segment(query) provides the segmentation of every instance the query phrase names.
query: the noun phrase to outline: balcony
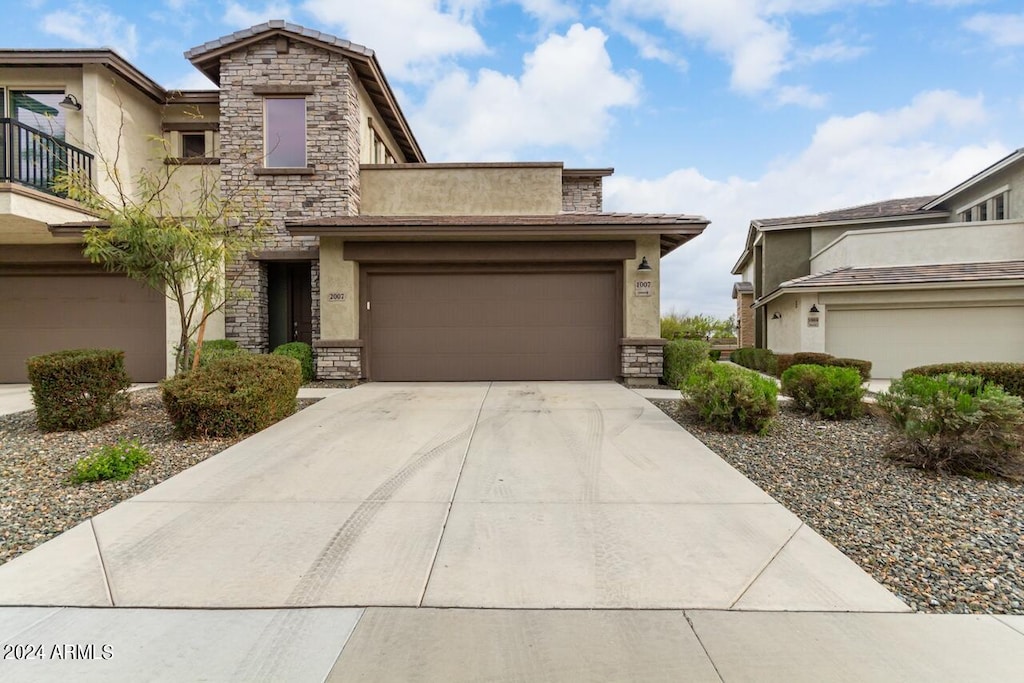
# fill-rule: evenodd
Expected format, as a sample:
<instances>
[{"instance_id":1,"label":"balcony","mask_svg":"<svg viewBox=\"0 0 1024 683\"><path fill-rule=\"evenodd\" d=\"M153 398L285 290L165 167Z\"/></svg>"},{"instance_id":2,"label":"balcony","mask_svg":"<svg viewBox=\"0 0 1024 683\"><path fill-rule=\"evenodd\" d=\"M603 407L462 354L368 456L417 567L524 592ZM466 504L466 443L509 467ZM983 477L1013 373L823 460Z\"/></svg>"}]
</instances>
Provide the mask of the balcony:
<instances>
[{"instance_id":1,"label":"balcony","mask_svg":"<svg viewBox=\"0 0 1024 683\"><path fill-rule=\"evenodd\" d=\"M92 178L93 155L66 142L10 118L0 118L0 183L9 182L32 188L57 197L66 196L54 189L54 183L60 173L67 172L83 175L88 178Z\"/></svg>"}]
</instances>

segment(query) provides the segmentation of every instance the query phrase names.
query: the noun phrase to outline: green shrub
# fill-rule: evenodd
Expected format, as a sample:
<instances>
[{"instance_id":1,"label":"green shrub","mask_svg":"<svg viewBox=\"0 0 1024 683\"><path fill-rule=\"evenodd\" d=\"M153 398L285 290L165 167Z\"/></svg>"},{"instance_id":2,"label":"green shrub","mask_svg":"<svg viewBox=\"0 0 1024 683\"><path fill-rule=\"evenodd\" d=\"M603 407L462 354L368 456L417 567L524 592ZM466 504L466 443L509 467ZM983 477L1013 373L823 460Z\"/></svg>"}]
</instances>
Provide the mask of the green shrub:
<instances>
[{"instance_id":1,"label":"green shrub","mask_svg":"<svg viewBox=\"0 0 1024 683\"><path fill-rule=\"evenodd\" d=\"M701 340L677 340L666 343L664 350L663 377L667 385L674 388L679 388L686 380L695 367L709 358L710 344Z\"/></svg>"},{"instance_id":2,"label":"green shrub","mask_svg":"<svg viewBox=\"0 0 1024 683\"><path fill-rule=\"evenodd\" d=\"M124 367L124 352L118 350L81 349L63 351L29 358L27 362L28 375L40 431L77 430L88 430L120 417L129 407L128 389L131 381Z\"/></svg>"},{"instance_id":3,"label":"green shrub","mask_svg":"<svg viewBox=\"0 0 1024 683\"><path fill-rule=\"evenodd\" d=\"M792 365L799 365L801 364L825 366L830 364L830 361L835 358L831 354L816 352L797 352L792 355Z\"/></svg>"},{"instance_id":4,"label":"green shrub","mask_svg":"<svg viewBox=\"0 0 1024 683\"><path fill-rule=\"evenodd\" d=\"M878 396L878 404L898 433L901 447L892 453L893 457L921 468L969 474L989 473L1020 480L1024 474L1024 455L1021 450L1024 440L1024 412L1021 398L1010 394L997 385L977 376L949 374L933 376L911 374L892 382L889 391Z\"/></svg>"},{"instance_id":5,"label":"green shrub","mask_svg":"<svg viewBox=\"0 0 1024 683\"><path fill-rule=\"evenodd\" d=\"M862 383L871 380L872 362L860 359L846 358L833 358L827 364L835 367L846 367L856 369L860 376Z\"/></svg>"},{"instance_id":6,"label":"green shrub","mask_svg":"<svg viewBox=\"0 0 1024 683\"><path fill-rule=\"evenodd\" d=\"M203 367L216 359L236 355L242 355L250 353L245 349L240 347L235 340L225 339L210 339L203 342L200 355L199 366ZM189 348L188 363L190 368L195 354L196 344L190 343Z\"/></svg>"},{"instance_id":7,"label":"green shrub","mask_svg":"<svg viewBox=\"0 0 1024 683\"><path fill-rule=\"evenodd\" d=\"M716 362L720 360L722 355L722 349L711 349L709 353L709 360Z\"/></svg>"},{"instance_id":8,"label":"green shrub","mask_svg":"<svg viewBox=\"0 0 1024 683\"><path fill-rule=\"evenodd\" d=\"M691 374L685 385L685 403L695 409L703 422L723 431L747 431L763 433L771 426L772 420L777 413L777 387L774 381L747 370L730 365L705 362L698 366Z\"/></svg>"},{"instance_id":9,"label":"green shrub","mask_svg":"<svg viewBox=\"0 0 1024 683\"><path fill-rule=\"evenodd\" d=\"M314 377L313 350L311 346L303 342L291 342L280 345L271 352L275 355L281 355L294 358L300 362L302 373L302 379L303 383L313 381Z\"/></svg>"},{"instance_id":10,"label":"green shrub","mask_svg":"<svg viewBox=\"0 0 1024 683\"><path fill-rule=\"evenodd\" d=\"M847 419L859 416L863 411L862 400L865 392L861 385L861 376L855 368L838 367L804 364L792 365L782 375L782 393L793 398L797 408L805 412L828 419Z\"/></svg>"},{"instance_id":11,"label":"green shrub","mask_svg":"<svg viewBox=\"0 0 1024 683\"><path fill-rule=\"evenodd\" d=\"M1000 385L1006 392L1019 397L1024 397L1024 363L996 362L958 362L929 365L912 368L904 371L903 376L913 375L932 376L951 373L972 375L980 377L989 382Z\"/></svg>"},{"instance_id":12,"label":"green shrub","mask_svg":"<svg viewBox=\"0 0 1024 683\"><path fill-rule=\"evenodd\" d=\"M794 358L793 354L780 353L775 354L776 360L776 371L775 376L779 377L794 364Z\"/></svg>"},{"instance_id":13,"label":"green shrub","mask_svg":"<svg viewBox=\"0 0 1024 683\"><path fill-rule=\"evenodd\" d=\"M152 462L152 458L148 451L135 440L123 440L114 445L108 445L95 450L90 454L76 461L70 480L73 484L111 479L123 480L128 478L140 467Z\"/></svg>"},{"instance_id":14,"label":"green shrub","mask_svg":"<svg viewBox=\"0 0 1024 683\"><path fill-rule=\"evenodd\" d=\"M293 413L296 405L295 401L301 381L300 363L291 357L246 354L218 358L193 372L162 382L161 387L164 406L179 435L185 437L235 436L257 432Z\"/></svg>"},{"instance_id":15,"label":"green shrub","mask_svg":"<svg viewBox=\"0 0 1024 683\"><path fill-rule=\"evenodd\" d=\"M754 348L742 348L732 352L730 356L730 360L737 364L750 369L769 374L776 374L777 370L777 361L774 353L770 349Z\"/></svg>"}]
</instances>

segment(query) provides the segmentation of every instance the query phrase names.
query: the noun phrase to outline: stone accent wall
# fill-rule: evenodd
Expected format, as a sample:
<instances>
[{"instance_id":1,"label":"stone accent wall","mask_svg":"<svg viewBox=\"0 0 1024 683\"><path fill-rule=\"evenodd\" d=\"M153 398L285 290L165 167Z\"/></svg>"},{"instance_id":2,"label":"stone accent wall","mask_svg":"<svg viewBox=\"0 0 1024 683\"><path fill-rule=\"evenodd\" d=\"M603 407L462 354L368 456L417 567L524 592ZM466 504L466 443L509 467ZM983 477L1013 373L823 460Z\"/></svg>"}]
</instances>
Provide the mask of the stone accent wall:
<instances>
[{"instance_id":1,"label":"stone accent wall","mask_svg":"<svg viewBox=\"0 0 1024 683\"><path fill-rule=\"evenodd\" d=\"M602 177L566 177L562 178L562 212L598 212L602 211L603 202Z\"/></svg>"},{"instance_id":2,"label":"stone accent wall","mask_svg":"<svg viewBox=\"0 0 1024 683\"><path fill-rule=\"evenodd\" d=\"M221 190L224 196L239 198L246 207L259 202L270 224L263 250L303 251L319 246L317 237L292 237L283 226L286 221L359 213L359 103L353 66L343 56L297 41L288 41L287 52L279 52L276 37L235 50L221 59L220 118L220 156ZM264 97L253 90L270 86L299 86L312 88L312 94L289 96L306 98L307 168L303 172L262 174ZM227 336L253 351L267 351L268 343L266 268L254 261L236 267L244 271L238 285L251 291L251 296L230 301L225 311ZM313 285L313 338L319 339L319 268L314 262L311 278ZM242 218L253 222L254 214Z\"/></svg>"},{"instance_id":3,"label":"stone accent wall","mask_svg":"<svg viewBox=\"0 0 1024 683\"><path fill-rule=\"evenodd\" d=\"M739 329L738 336L738 344L739 348L755 347L755 311L753 307L753 294L740 292L737 297L737 310L736 317Z\"/></svg>"},{"instance_id":4,"label":"stone accent wall","mask_svg":"<svg viewBox=\"0 0 1024 683\"><path fill-rule=\"evenodd\" d=\"M627 386L656 386L663 373L663 349L665 341L661 339L626 339L621 341L621 369L624 382Z\"/></svg>"},{"instance_id":5,"label":"stone accent wall","mask_svg":"<svg viewBox=\"0 0 1024 683\"><path fill-rule=\"evenodd\" d=\"M320 379L359 379L363 377L362 366L362 347L360 342L349 342L350 346L343 342L321 342L314 343L315 349L316 377Z\"/></svg>"}]
</instances>

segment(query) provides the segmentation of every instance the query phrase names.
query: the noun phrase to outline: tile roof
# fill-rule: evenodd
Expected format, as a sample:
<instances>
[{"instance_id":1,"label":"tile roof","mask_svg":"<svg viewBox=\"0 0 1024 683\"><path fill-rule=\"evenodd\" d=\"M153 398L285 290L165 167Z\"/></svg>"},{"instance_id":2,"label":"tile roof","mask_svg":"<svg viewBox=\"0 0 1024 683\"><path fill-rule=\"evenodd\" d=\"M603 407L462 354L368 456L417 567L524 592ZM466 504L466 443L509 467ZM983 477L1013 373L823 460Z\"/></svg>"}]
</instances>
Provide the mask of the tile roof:
<instances>
[{"instance_id":1,"label":"tile roof","mask_svg":"<svg viewBox=\"0 0 1024 683\"><path fill-rule=\"evenodd\" d=\"M284 30L313 40L332 45L344 50L370 57L374 55L373 49L338 38L332 35L304 27L300 25L280 20L271 20L264 23L247 28L205 43L187 50L184 55L188 60L193 60L207 53L261 34L271 30Z\"/></svg>"},{"instance_id":2,"label":"tile roof","mask_svg":"<svg viewBox=\"0 0 1024 683\"><path fill-rule=\"evenodd\" d=\"M783 282L778 289L833 287L838 286L920 284L937 283L986 282L1012 280L1024 280L1024 260L1005 261L873 267L844 267Z\"/></svg>"},{"instance_id":3,"label":"tile roof","mask_svg":"<svg viewBox=\"0 0 1024 683\"><path fill-rule=\"evenodd\" d=\"M751 223L761 227L837 221L846 221L905 216L919 214L923 216L934 214L945 214L945 211L923 211L922 207L935 198L935 195L893 199L808 215L760 219L756 219Z\"/></svg>"},{"instance_id":4,"label":"tile roof","mask_svg":"<svg viewBox=\"0 0 1024 683\"><path fill-rule=\"evenodd\" d=\"M289 227L403 227L500 226L627 225L703 225L709 222L704 216L674 214L655 214L574 212L570 213L539 215L459 215L415 216L379 216L369 215L328 217L290 223Z\"/></svg>"}]
</instances>

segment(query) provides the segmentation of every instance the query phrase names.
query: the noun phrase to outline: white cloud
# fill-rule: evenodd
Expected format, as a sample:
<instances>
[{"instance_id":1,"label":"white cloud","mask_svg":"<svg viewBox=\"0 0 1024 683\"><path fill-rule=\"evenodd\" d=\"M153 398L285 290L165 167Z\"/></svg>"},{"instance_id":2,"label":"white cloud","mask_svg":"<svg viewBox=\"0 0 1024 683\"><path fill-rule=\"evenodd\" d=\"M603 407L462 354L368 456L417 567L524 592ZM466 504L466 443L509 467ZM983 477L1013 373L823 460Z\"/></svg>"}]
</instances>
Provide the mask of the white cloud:
<instances>
[{"instance_id":1,"label":"white cloud","mask_svg":"<svg viewBox=\"0 0 1024 683\"><path fill-rule=\"evenodd\" d=\"M810 48L800 50L796 57L797 61L808 64L825 61L835 62L844 61L850 61L863 55L867 52L867 48L863 46L850 45L841 40L834 40L827 43L816 45Z\"/></svg>"},{"instance_id":2,"label":"white cloud","mask_svg":"<svg viewBox=\"0 0 1024 683\"><path fill-rule=\"evenodd\" d=\"M613 176L606 181L605 206L607 210L676 212L706 215L713 223L704 234L668 258L663 265L662 308L727 316L734 312L734 303L729 297L734 277L730 273L743 248L749 222L756 218L798 215L893 198L944 192L1011 151L999 142L959 144L960 132L986 119L981 99L938 90L917 95L907 106L883 112L864 112L850 117L832 117L821 123L805 149L795 156L779 160L758 178L710 179L695 169L681 169L660 178L648 179ZM928 140L949 139L944 145Z\"/></svg>"},{"instance_id":3,"label":"white cloud","mask_svg":"<svg viewBox=\"0 0 1024 683\"><path fill-rule=\"evenodd\" d=\"M223 18L224 23L238 29L246 28L263 23L273 19L291 20L293 13L290 3L271 0L261 6L251 8L239 2L226 2Z\"/></svg>"},{"instance_id":4,"label":"white cloud","mask_svg":"<svg viewBox=\"0 0 1024 683\"><path fill-rule=\"evenodd\" d=\"M1017 47L1024 46L1024 14L1000 14L982 13L973 16L964 22L964 27L971 31L979 34L994 46L1005 47Z\"/></svg>"},{"instance_id":5,"label":"white cloud","mask_svg":"<svg viewBox=\"0 0 1024 683\"><path fill-rule=\"evenodd\" d=\"M528 147L569 146L578 149L594 149L605 139L613 122L611 108L633 105L637 100L638 86L633 77L615 71L605 47L606 36L600 29L574 24L565 35L552 34L531 53L525 56L523 72L519 78L482 68L474 77L462 70L453 71L434 85L422 106L413 114L414 126L427 151L442 150L446 158L465 160L514 158L518 150Z\"/></svg>"},{"instance_id":6,"label":"white cloud","mask_svg":"<svg viewBox=\"0 0 1024 683\"><path fill-rule=\"evenodd\" d=\"M335 0L307 0L302 6L320 22L339 28L342 37L373 49L389 77L416 81L429 80L435 75L439 61L449 57L486 53L486 45L472 23L473 15L483 6L477 2L455 2L443 3L438 0L376 0L372 2L339 2Z\"/></svg>"},{"instance_id":7,"label":"white cloud","mask_svg":"<svg viewBox=\"0 0 1024 683\"><path fill-rule=\"evenodd\" d=\"M515 0L516 4L520 5L523 11L547 25L554 24L578 18L578 10L570 4L559 0Z\"/></svg>"},{"instance_id":8,"label":"white cloud","mask_svg":"<svg viewBox=\"0 0 1024 683\"><path fill-rule=\"evenodd\" d=\"M138 44L136 26L124 18L113 13L103 5L87 5L76 1L67 9L57 10L44 15L41 22L41 27L44 32L57 36L75 44L88 47L111 47L129 59L136 57Z\"/></svg>"},{"instance_id":9,"label":"white cloud","mask_svg":"<svg viewBox=\"0 0 1024 683\"><path fill-rule=\"evenodd\" d=\"M775 94L776 104L781 105L798 105L810 108L822 108L827 102L827 97L812 91L806 86L784 86L779 88Z\"/></svg>"}]
</instances>

